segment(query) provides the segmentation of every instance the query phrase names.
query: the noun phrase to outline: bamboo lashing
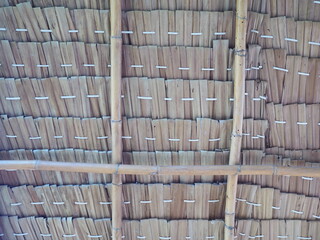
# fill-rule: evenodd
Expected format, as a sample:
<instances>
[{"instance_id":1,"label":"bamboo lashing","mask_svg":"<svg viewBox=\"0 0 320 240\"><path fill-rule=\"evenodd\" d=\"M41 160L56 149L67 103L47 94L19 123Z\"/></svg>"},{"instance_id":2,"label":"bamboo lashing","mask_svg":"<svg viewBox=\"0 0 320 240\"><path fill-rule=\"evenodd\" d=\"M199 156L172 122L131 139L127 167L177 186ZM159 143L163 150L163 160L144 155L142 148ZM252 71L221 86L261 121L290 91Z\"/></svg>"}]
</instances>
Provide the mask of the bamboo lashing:
<instances>
[{"instance_id":1,"label":"bamboo lashing","mask_svg":"<svg viewBox=\"0 0 320 240\"><path fill-rule=\"evenodd\" d=\"M112 144L112 164L122 164L122 128L121 105L121 90L122 68L122 48L121 25L121 1L117 0L110 0L111 24L111 122ZM122 182L121 175L117 171L113 172L112 183L112 238L115 240L121 240L122 234L121 235L122 217Z\"/></svg>"},{"instance_id":2,"label":"bamboo lashing","mask_svg":"<svg viewBox=\"0 0 320 240\"><path fill-rule=\"evenodd\" d=\"M247 17L247 7L248 3L247 0L237 0L236 7L236 28L235 41L234 64L234 98L233 121L233 127L232 131L230 152L229 159L229 165L240 164L241 145L243 124L245 83L245 69L246 39ZM238 178L238 174L237 173L228 176L227 184L225 214L224 240L234 240L235 215L236 195Z\"/></svg>"},{"instance_id":3,"label":"bamboo lashing","mask_svg":"<svg viewBox=\"0 0 320 240\"><path fill-rule=\"evenodd\" d=\"M90 163L68 162L59 162L36 160L0 160L0 170L32 170L49 171L72 172L92 173L115 174L115 173L133 175L176 175L187 176L202 175L206 176L219 175L265 175L288 176L315 177L320 177L320 167L300 167L286 166L264 165L206 165L166 166L131 165L121 164L100 164Z\"/></svg>"}]
</instances>

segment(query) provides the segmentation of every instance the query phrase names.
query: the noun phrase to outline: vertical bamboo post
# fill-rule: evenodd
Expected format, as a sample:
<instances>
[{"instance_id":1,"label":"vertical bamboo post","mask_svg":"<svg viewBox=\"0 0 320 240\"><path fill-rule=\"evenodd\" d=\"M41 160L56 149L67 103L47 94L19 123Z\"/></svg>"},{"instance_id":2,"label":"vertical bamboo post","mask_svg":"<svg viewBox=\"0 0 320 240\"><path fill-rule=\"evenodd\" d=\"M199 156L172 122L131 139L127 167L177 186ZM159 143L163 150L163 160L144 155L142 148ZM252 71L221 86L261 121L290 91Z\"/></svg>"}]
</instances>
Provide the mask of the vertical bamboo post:
<instances>
[{"instance_id":1,"label":"vertical bamboo post","mask_svg":"<svg viewBox=\"0 0 320 240\"><path fill-rule=\"evenodd\" d=\"M122 128L121 105L121 91L122 69L122 49L121 26L121 0L110 0L111 24L111 120L112 142L112 164L122 164ZM121 175L115 173L112 177L112 235L114 240L121 240L122 210L122 182Z\"/></svg>"},{"instance_id":2,"label":"vertical bamboo post","mask_svg":"<svg viewBox=\"0 0 320 240\"><path fill-rule=\"evenodd\" d=\"M247 19L247 0L237 0L236 9L236 28L235 41L234 64L234 98L233 121L233 127L231 139L231 144L229 160L229 165L239 164L240 160L242 135L244 106L245 80L245 65L246 43ZM226 195L225 216L225 231L224 240L234 240L235 213L236 197L238 174L233 175L228 175Z\"/></svg>"}]
</instances>

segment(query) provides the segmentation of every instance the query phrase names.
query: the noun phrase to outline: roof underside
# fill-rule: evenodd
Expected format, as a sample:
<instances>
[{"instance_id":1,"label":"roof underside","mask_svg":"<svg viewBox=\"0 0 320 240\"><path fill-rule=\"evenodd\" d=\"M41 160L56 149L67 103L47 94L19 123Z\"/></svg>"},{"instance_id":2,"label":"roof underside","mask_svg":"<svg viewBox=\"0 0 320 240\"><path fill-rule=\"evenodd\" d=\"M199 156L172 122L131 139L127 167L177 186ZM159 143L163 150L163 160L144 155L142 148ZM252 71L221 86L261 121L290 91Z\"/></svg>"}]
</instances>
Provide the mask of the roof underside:
<instances>
[{"instance_id":1,"label":"roof underside","mask_svg":"<svg viewBox=\"0 0 320 240\"><path fill-rule=\"evenodd\" d=\"M230 152L234 100L234 58L236 19L235 0L122 0L122 80L121 84L123 164L146 165L228 165ZM69 162L111 163L112 140L111 129L111 36L109 0L2 0L0 7L0 160L39 160ZM241 158L242 165L264 165L320 167L320 1L302 0L248 0L245 100ZM16 240L53 239L100 239L111 240L112 175L45 171L14 170L0 170L0 239ZM194 240L223 239L227 176L152 176L122 175L123 214L122 239L127 240L151 239L168 240L189 239ZM239 240L256 239L320 240L320 178L281 176L239 176L237 188L235 234Z\"/></svg>"}]
</instances>

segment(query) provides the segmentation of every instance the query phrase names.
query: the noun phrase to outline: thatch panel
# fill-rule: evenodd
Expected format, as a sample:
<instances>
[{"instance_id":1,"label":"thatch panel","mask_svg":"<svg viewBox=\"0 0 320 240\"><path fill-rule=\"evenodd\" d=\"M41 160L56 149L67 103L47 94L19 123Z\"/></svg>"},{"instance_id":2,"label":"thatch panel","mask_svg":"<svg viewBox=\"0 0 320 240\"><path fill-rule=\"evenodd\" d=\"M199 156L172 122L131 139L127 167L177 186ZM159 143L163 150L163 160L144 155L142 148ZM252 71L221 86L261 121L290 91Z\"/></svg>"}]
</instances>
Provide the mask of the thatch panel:
<instances>
[{"instance_id":1,"label":"thatch panel","mask_svg":"<svg viewBox=\"0 0 320 240\"><path fill-rule=\"evenodd\" d=\"M94 118L47 118L17 117L9 118L2 114L0 125L4 132L0 137L2 144L0 149L9 146L9 149L16 149L20 148L33 149L39 149L66 148L98 150L109 150L111 146L110 129L110 117ZM156 151L203 150L226 149L230 147L230 137L232 125L232 120L216 120L199 118L195 121L191 120L166 119L154 120L147 118L130 118L123 121L123 133L124 151ZM243 144L243 148L248 149L265 149L265 143L264 138L268 125L266 120L260 120L246 119L244 122L244 130L245 134ZM53 132L48 131L45 119L51 121L54 126ZM53 140L54 146L50 145ZM136 130L141 128L141 132Z\"/></svg>"},{"instance_id":2,"label":"thatch panel","mask_svg":"<svg viewBox=\"0 0 320 240\"><path fill-rule=\"evenodd\" d=\"M76 117L98 117L110 115L110 106L109 102L110 90L110 82L109 78L101 77L82 77L61 78L53 77L52 78L34 79L27 78L17 79L10 78L0 79L0 95L3 96L0 100L2 103L0 109L0 114L6 114L9 116L30 115L34 117L45 117L50 116L65 117L69 116Z\"/></svg>"},{"instance_id":3,"label":"thatch panel","mask_svg":"<svg viewBox=\"0 0 320 240\"><path fill-rule=\"evenodd\" d=\"M123 219L163 218L170 219L212 219L223 218L224 214L225 190L226 184L209 184L198 183L194 184L172 184L168 185L158 184L127 184L123 185ZM103 218L111 216L111 205L112 201L111 190L111 184L107 185L72 185L52 186L47 185L34 187L30 186L20 186L12 188L5 186L1 186L1 192L4 197L1 201L0 215L16 215L20 217L29 216L65 217L69 216L82 217ZM258 185L247 185L239 184L237 191L236 217L243 219L274 219L278 218L285 219L300 219L315 220L319 215L319 197L308 197L291 193L284 193L272 188L262 188Z\"/></svg>"},{"instance_id":4,"label":"thatch panel","mask_svg":"<svg viewBox=\"0 0 320 240\"><path fill-rule=\"evenodd\" d=\"M0 79L0 95L3 96L0 100L0 114L5 114L10 117L24 115L36 117L98 117L110 115L110 78L98 77L85 77L80 77L61 78L54 77L50 78L36 79L25 78L19 79L8 78ZM233 83L229 81L190 80L174 79L165 80L160 78L155 79L143 78L123 78L123 114L127 117L152 117L153 119L170 118L195 119L200 117L218 119L216 120L232 118L233 93ZM250 80L246 82L246 103L245 118L265 119L265 104L266 82Z\"/></svg>"},{"instance_id":5,"label":"thatch panel","mask_svg":"<svg viewBox=\"0 0 320 240\"><path fill-rule=\"evenodd\" d=\"M249 12L247 35L247 44L257 44L264 48L270 49L271 48L278 48L285 49L291 55L299 55L305 57L320 57L319 46L319 41L317 37L319 33L320 22L302 21L296 21L292 18L280 17L273 18L266 14L260 14L252 12Z\"/></svg>"},{"instance_id":6,"label":"thatch panel","mask_svg":"<svg viewBox=\"0 0 320 240\"><path fill-rule=\"evenodd\" d=\"M0 16L2 17L1 26L3 29L0 33L0 40L21 41L46 42L49 41L62 41L64 42L77 41L93 43L110 43L110 34L109 11L105 10L79 9L75 10L71 10L62 7L52 8L54 7L41 9L37 8L32 8L31 4L26 2L26 3L19 4L15 7L0 8Z\"/></svg>"},{"instance_id":7,"label":"thatch panel","mask_svg":"<svg viewBox=\"0 0 320 240\"><path fill-rule=\"evenodd\" d=\"M318 131L320 119L320 105L318 104L307 105L303 104L297 104L285 105L269 103L267 106L267 116L270 126L270 132L268 136L269 147L282 147L290 150L315 149L320 149L320 141Z\"/></svg>"},{"instance_id":8,"label":"thatch panel","mask_svg":"<svg viewBox=\"0 0 320 240\"><path fill-rule=\"evenodd\" d=\"M279 155L284 158L290 158L294 160L304 160L310 162L319 163L320 161L320 150L306 150L308 149L300 150L288 150L284 148L274 147L272 148L267 148L266 150L266 154L270 154Z\"/></svg>"},{"instance_id":9,"label":"thatch panel","mask_svg":"<svg viewBox=\"0 0 320 240\"><path fill-rule=\"evenodd\" d=\"M230 47L234 47L234 32L233 28L234 24L234 20L232 20L234 16L233 12L182 11L154 10L156 11L130 11L125 13L123 17L123 28L124 44L139 45L178 46L212 47L212 40L225 39L229 39Z\"/></svg>"},{"instance_id":10,"label":"thatch panel","mask_svg":"<svg viewBox=\"0 0 320 240\"><path fill-rule=\"evenodd\" d=\"M3 227L2 232L5 238L11 240L16 240L20 236L24 236L25 239L41 239L46 236L61 240L68 237L80 239L97 238L107 240L111 239L111 219L98 219L94 220L89 218L38 218L32 217L24 218L10 217L2 216L0 222ZM223 239L224 233L223 234L224 222L221 220L215 220L211 221L203 220L173 220L169 221L162 219L144 219L139 221L135 220L123 220L122 235L124 239L170 239L174 240L183 239ZM257 238L262 238L267 240L271 240L279 238L300 239L308 239L319 240L319 222L314 221L284 220L236 220L236 237L242 240Z\"/></svg>"},{"instance_id":11,"label":"thatch panel","mask_svg":"<svg viewBox=\"0 0 320 240\"><path fill-rule=\"evenodd\" d=\"M108 65L110 64L109 55L109 45L105 44L86 44L79 42L68 42L60 43L55 41L43 43L29 42L10 42L6 40L2 40L0 43L0 49L4 54L0 55L0 60L2 64L0 68L0 77L13 77L18 78L31 77L42 78L54 76L62 77L63 76L110 76L110 69Z\"/></svg>"},{"instance_id":12,"label":"thatch panel","mask_svg":"<svg viewBox=\"0 0 320 240\"><path fill-rule=\"evenodd\" d=\"M302 20L319 21L320 18L318 14L320 7L318 1L302 0L297 1L293 0L282 1L276 0L267 1L261 0L248 0L248 10L256 12L267 13L273 17L282 16L292 17L297 20ZM226 11L235 10L235 0L195 0L191 1L171 0L164 0L160 1L156 0L135 0L134 2L130 0L123 0L122 5L124 10L154 10L158 9L167 10L185 10L208 11ZM97 9L109 9L109 2L102 0L90 1L92 0L81 0L73 1L65 0L57 1L49 0L51 1L39 0L4 0L0 2L0 7L14 5L23 2L30 2L35 7L39 7L43 8L46 7L63 6L72 9L82 8Z\"/></svg>"},{"instance_id":13,"label":"thatch panel","mask_svg":"<svg viewBox=\"0 0 320 240\"><path fill-rule=\"evenodd\" d=\"M285 50L281 49L266 49L261 51L259 57L262 64L262 68L260 72L260 80L266 80L268 84L267 92L268 100L275 103L281 103L285 104L294 103L319 103L320 101L318 92L320 88L318 77L320 73L320 63L318 59L314 58L309 58L297 56L289 56Z\"/></svg>"},{"instance_id":14,"label":"thatch panel","mask_svg":"<svg viewBox=\"0 0 320 240\"><path fill-rule=\"evenodd\" d=\"M160 77L168 79L209 79L226 81L227 80L232 80L231 71L232 64L231 61L231 56L232 52L228 46L228 40L214 40L213 48L174 46L176 47L137 46L123 45L123 72L123 76L128 77Z\"/></svg>"}]
</instances>

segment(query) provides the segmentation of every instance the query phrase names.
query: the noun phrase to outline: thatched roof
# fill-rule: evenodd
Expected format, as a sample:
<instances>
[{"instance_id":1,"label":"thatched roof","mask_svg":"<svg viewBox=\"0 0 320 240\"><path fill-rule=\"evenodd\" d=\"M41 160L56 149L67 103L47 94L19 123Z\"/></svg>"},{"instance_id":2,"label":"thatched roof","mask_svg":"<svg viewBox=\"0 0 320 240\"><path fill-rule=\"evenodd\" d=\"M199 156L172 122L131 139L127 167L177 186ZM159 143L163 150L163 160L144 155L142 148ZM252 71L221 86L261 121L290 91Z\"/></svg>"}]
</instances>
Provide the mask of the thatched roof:
<instances>
[{"instance_id":1,"label":"thatched roof","mask_svg":"<svg viewBox=\"0 0 320 240\"><path fill-rule=\"evenodd\" d=\"M120 137L122 141L122 164L164 166L228 165L230 154L235 100L235 55L239 55L236 44L236 0L122 0L122 40L121 91L119 109L123 121L111 119L114 107L111 75L113 43L113 28L109 0L0 0L0 160L39 160L59 162L111 164L115 138ZM237 180L234 213L226 212L227 192L227 176L121 175L120 183L112 182L112 175L92 173L6 169L0 171L0 240L69 239L112 239L112 206L122 195L122 213L116 218L123 219L120 238L127 240L146 239L173 240L184 239L188 240L225 239L225 230L235 230L235 237L240 240L255 239L320 240L320 178L307 176L253 175L239 176ZM245 86L240 165L271 165L275 166L320 168L320 1L304 0L248 0L245 64ZM122 136L116 136L112 127L114 122L121 122ZM225 215L235 215L234 226L225 225ZM117 197L111 189L122 183L121 192Z\"/></svg>"}]
</instances>

